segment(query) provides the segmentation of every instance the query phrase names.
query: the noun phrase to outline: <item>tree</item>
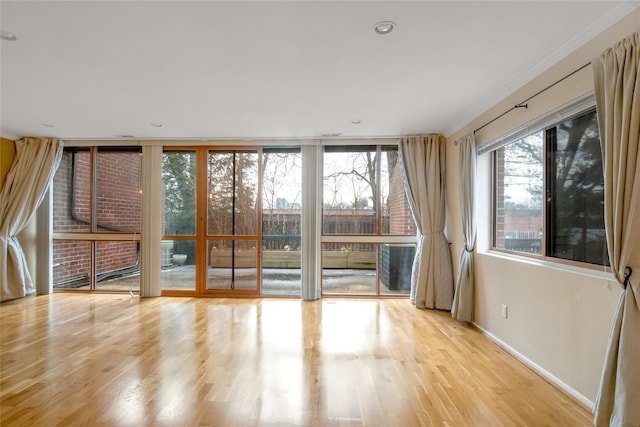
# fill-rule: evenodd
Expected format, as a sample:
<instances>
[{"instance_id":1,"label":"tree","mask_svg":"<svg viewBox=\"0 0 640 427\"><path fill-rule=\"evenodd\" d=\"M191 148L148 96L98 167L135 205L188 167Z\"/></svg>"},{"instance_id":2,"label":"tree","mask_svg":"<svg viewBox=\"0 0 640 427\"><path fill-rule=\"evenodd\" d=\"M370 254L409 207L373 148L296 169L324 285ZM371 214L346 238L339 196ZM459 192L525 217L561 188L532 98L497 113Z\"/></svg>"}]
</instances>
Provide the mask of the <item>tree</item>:
<instances>
[{"instance_id":1,"label":"tree","mask_svg":"<svg viewBox=\"0 0 640 427\"><path fill-rule=\"evenodd\" d=\"M196 196L195 188L196 182L196 158L194 152L184 151L164 152L162 163L162 175L164 184L165 226L165 234L175 235L186 234L195 234Z\"/></svg>"},{"instance_id":2,"label":"tree","mask_svg":"<svg viewBox=\"0 0 640 427\"><path fill-rule=\"evenodd\" d=\"M550 239L553 256L566 257L600 264L606 256L606 245L604 235L604 218L603 175L600 144L596 113L589 113L563 122L550 130L549 135L552 151L552 161L553 173L550 179L550 190L552 194L550 208L551 230Z\"/></svg>"},{"instance_id":3,"label":"tree","mask_svg":"<svg viewBox=\"0 0 640 427\"><path fill-rule=\"evenodd\" d=\"M596 113L592 111L562 122L509 144L498 151L498 169L502 166L499 159L503 156L503 170L497 170L498 176L503 172L504 180L504 215L512 217L528 217L538 222L541 232L543 211L546 215L547 254L551 256L601 264L606 254L603 220L603 178L601 154ZM514 193L513 188L522 188L520 194ZM498 187L497 199L499 204L501 195ZM510 200L508 195L517 196ZM543 168L546 163L546 177Z\"/></svg>"},{"instance_id":4,"label":"tree","mask_svg":"<svg viewBox=\"0 0 640 427\"><path fill-rule=\"evenodd\" d=\"M511 200L509 195L505 194L505 208L514 211L522 211L525 215L534 211L541 212L543 204L543 189L542 182L544 158L543 132L538 132L515 141L504 148L504 166L505 186L522 187L527 193L527 197L521 193L517 201Z\"/></svg>"},{"instance_id":5,"label":"tree","mask_svg":"<svg viewBox=\"0 0 640 427\"><path fill-rule=\"evenodd\" d=\"M263 236L299 236L301 232L300 223L301 169L301 154L299 150L293 151L286 149L282 151L268 150L263 151L262 170L262 195L263 205L262 228ZM263 241L265 249L282 249L286 247L294 250L299 248L300 238L283 238Z\"/></svg>"},{"instance_id":6,"label":"tree","mask_svg":"<svg viewBox=\"0 0 640 427\"><path fill-rule=\"evenodd\" d=\"M258 182L258 152L228 151L213 151L209 153L207 166L208 176L208 233L215 235L252 235L257 233L257 213L256 209Z\"/></svg>"},{"instance_id":7,"label":"tree","mask_svg":"<svg viewBox=\"0 0 640 427\"><path fill-rule=\"evenodd\" d=\"M324 160L324 204L326 208L333 210L340 210L349 209L351 214L347 217L341 214L333 215L324 215L324 222L325 230L331 233L342 233L368 234L375 233L378 190L377 173L377 152L376 147L367 146L365 147L350 147L346 150L325 151ZM363 215L363 211L373 211L374 215Z\"/></svg>"},{"instance_id":8,"label":"tree","mask_svg":"<svg viewBox=\"0 0 640 427\"><path fill-rule=\"evenodd\" d=\"M174 235L195 235L196 217L196 157L193 151L164 152L162 163L162 174L164 186L164 204L165 234ZM173 247L174 253L187 254L188 263L193 264L195 260L195 248L191 241L175 240Z\"/></svg>"},{"instance_id":9,"label":"tree","mask_svg":"<svg viewBox=\"0 0 640 427\"><path fill-rule=\"evenodd\" d=\"M330 203L325 196L325 205L339 209L346 195L349 203L347 207L357 210L371 206L376 207L375 198L377 194L376 169L376 152L374 148L361 151L325 153L325 194L331 194ZM368 202L362 203L363 198Z\"/></svg>"}]
</instances>

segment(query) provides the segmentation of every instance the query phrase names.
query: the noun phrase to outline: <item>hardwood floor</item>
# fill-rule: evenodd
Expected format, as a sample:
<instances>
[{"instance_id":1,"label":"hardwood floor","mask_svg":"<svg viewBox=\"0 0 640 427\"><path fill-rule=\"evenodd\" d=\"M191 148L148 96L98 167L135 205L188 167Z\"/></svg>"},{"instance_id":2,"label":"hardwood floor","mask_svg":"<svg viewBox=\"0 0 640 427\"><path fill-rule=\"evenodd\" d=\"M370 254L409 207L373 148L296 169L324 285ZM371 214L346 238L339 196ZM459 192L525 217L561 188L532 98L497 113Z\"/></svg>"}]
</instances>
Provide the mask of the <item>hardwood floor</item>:
<instances>
[{"instance_id":1,"label":"hardwood floor","mask_svg":"<svg viewBox=\"0 0 640 427\"><path fill-rule=\"evenodd\" d=\"M406 300L332 300L308 301L277 299L207 299L177 298L131 299L125 295L58 294L20 299L0 305L1 348L0 399L1 426L291 426L592 426L590 413L495 345L477 330L456 323L447 312L417 310Z\"/></svg>"}]
</instances>

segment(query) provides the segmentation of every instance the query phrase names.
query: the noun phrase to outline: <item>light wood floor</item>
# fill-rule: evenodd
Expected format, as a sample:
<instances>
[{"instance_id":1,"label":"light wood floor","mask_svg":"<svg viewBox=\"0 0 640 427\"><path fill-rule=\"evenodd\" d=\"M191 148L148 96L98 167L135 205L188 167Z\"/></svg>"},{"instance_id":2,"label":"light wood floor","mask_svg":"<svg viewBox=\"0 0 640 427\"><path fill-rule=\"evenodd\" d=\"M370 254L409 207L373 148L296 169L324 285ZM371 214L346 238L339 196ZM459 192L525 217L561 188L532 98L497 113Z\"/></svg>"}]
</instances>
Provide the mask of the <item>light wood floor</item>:
<instances>
[{"instance_id":1,"label":"light wood floor","mask_svg":"<svg viewBox=\"0 0 640 427\"><path fill-rule=\"evenodd\" d=\"M58 294L20 299L0 305L1 349L1 426L360 426L592 426L590 413L521 364L474 329L460 325L445 312L417 310L406 300L323 300L311 302L277 299L256 300L169 298L141 299L120 295Z\"/></svg>"}]
</instances>

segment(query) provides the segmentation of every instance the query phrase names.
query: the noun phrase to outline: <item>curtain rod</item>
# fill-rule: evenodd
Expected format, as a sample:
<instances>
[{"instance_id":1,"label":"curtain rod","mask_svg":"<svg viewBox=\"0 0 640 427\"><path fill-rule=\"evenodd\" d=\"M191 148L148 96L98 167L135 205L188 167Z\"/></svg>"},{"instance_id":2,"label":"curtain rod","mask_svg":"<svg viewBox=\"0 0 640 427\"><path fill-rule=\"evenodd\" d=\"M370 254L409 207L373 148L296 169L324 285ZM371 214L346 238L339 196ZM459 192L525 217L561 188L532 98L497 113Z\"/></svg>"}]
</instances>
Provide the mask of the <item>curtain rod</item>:
<instances>
[{"instance_id":1,"label":"curtain rod","mask_svg":"<svg viewBox=\"0 0 640 427\"><path fill-rule=\"evenodd\" d=\"M506 111L492 119L473 131L473 135L474 134L512 111L516 109L523 108L528 108L527 102L534 98L563 81L587 67L592 63L590 61L582 66L565 76L551 84L519 103L515 105Z\"/></svg>"}]
</instances>

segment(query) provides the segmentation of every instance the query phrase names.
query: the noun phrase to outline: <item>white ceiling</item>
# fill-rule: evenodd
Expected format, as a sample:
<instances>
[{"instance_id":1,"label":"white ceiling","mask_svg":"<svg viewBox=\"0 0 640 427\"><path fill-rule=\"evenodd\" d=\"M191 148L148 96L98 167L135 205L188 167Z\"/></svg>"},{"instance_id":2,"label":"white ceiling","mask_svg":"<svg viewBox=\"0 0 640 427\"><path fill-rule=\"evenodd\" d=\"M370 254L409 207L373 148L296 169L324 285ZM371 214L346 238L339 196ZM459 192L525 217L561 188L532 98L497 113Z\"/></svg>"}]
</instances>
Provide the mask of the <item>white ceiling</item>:
<instances>
[{"instance_id":1,"label":"white ceiling","mask_svg":"<svg viewBox=\"0 0 640 427\"><path fill-rule=\"evenodd\" d=\"M423 133L452 133L637 7L640 1L499 2L301 1L272 2L105 1L4 1L0 2L1 28L18 36L15 42L1 40L1 136L53 136L65 139L113 139L118 135L132 135L136 138L305 138L333 132L352 137L401 135ZM395 21L397 29L383 37L373 31L374 23L384 20Z\"/></svg>"}]
</instances>

